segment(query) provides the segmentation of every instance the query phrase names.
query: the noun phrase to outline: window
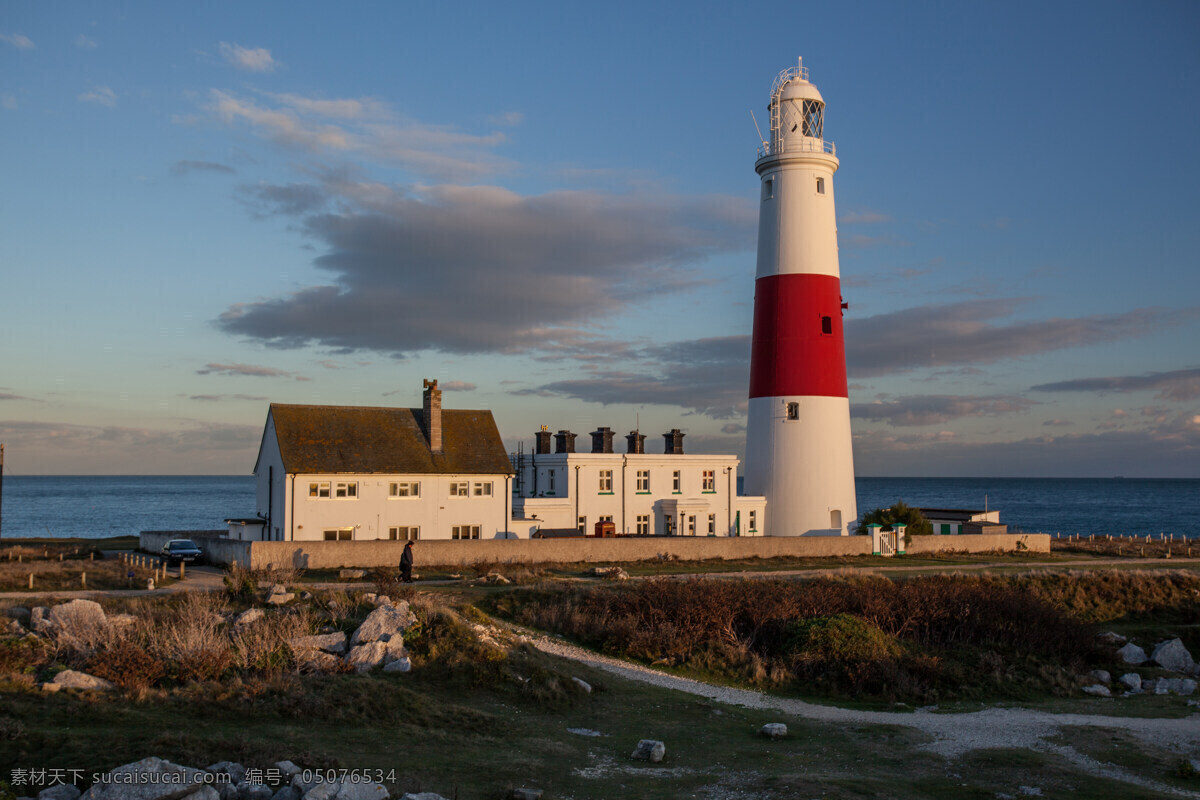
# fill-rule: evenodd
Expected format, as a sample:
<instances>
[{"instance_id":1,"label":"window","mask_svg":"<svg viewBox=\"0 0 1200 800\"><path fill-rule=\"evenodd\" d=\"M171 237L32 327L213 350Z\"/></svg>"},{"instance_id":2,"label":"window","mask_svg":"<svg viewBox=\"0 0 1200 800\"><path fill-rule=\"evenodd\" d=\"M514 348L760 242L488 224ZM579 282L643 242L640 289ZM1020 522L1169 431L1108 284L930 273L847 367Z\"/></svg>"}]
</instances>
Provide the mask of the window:
<instances>
[{"instance_id":1,"label":"window","mask_svg":"<svg viewBox=\"0 0 1200 800\"><path fill-rule=\"evenodd\" d=\"M799 420L799 402L789 402L787 405L786 416L787 420L793 420L791 421Z\"/></svg>"},{"instance_id":2,"label":"window","mask_svg":"<svg viewBox=\"0 0 1200 800\"><path fill-rule=\"evenodd\" d=\"M389 540L411 541L419 540L419 527L413 526L389 527Z\"/></svg>"},{"instance_id":3,"label":"window","mask_svg":"<svg viewBox=\"0 0 1200 800\"><path fill-rule=\"evenodd\" d=\"M677 470L673 472L673 493L681 493L681 472Z\"/></svg>"},{"instance_id":4,"label":"window","mask_svg":"<svg viewBox=\"0 0 1200 800\"><path fill-rule=\"evenodd\" d=\"M650 470L638 470L636 478L636 491L640 493L650 493Z\"/></svg>"},{"instance_id":5,"label":"window","mask_svg":"<svg viewBox=\"0 0 1200 800\"><path fill-rule=\"evenodd\" d=\"M715 492L715 470L704 470L702 476L702 492Z\"/></svg>"},{"instance_id":6,"label":"window","mask_svg":"<svg viewBox=\"0 0 1200 800\"><path fill-rule=\"evenodd\" d=\"M823 335L832 335L833 332L832 327L832 318L829 316L821 316L821 331Z\"/></svg>"},{"instance_id":7,"label":"window","mask_svg":"<svg viewBox=\"0 0 1200 800\"><path fill-rule=\"evenodd\" d=\"M773 186L773 178L768 178L762 182L762 200L765 201L772 199L774 197Z\"/></svg>"},{"instance_id":8,"label":"window","mask_svg":"<svg viewBox=\"0 0 1200 800\"><path fill-rule=\"evenodd\" d=\"M824 178L818 177L816 180L816 192L819 194L825 194L825 185Z\"/></svg>"},{"instance_id":9,"label":"window","mask_svg":"<svg viewBox=\"0 0 1200 800\"><path fill-rule=\"evenodd\" d=\"M488 497L492 496L492 490L493 486L492 482L482 482L473 484L473 495L477 497Z\"/></svg>"},{"instance_id":10,"label":"window","mask_svg":"<svg viewBox=\"0 0 1200 800\"><path fill-rule=\"evenodd\" d=\"M420 493L420 482L395 482L389 484L389 497L393 498L410 497L419 497Z\"/></svg>"},{"instance_id":11,"label":"window","mask_svg":"<svg viewBox=\"0 0 1200 800\"><path fill-rule=\"evenodd\" d=\"M716 514L708 514L708 535L715 535L716 531Z\"/></svg>"},{"instance_id":12,"label":"window","mask_svg":"<svg viewBox=\"0 0 1200 800\"><path fill-rule=\"evenodd\" d=\"M602 515L597 519L601 522L614 522L614 519L612 515Z\"/></svg>"},{"instance_id":13,"label":"window","mask_svg":"<svg viewBox=\"0 0 1200 800\"><path fill-rule=\"evenodd\" d=\"M665 535L671 536L675 534L675 520L674 516L668 515L664 515L664 519Z\"/></svg>"},{"instance_id":14,"label":"window","mask_svg":"<svg viewBox=\"0 0 1200 800\"><path fill-rule=\"evenodd\" d=\"M578 519L578 530L580 534L585 535L587 534L587 516L579 516Z\"/></svg>"},{"instance_id":15,"label":"window","mask_svg":"<svg viewBox=\"0 0 1200 800\"><path fill-rule=\"evenodd\" d=\"M693 515L688 515L688 535L694 537L696 534L696 517Z\"/></svg>"},{"instance_id":16,"label":"window","mask_svg":"<svg viewBox=\"0 0 1200 800\"><path fill-rule=\"evenodd\" d=\"M480 538L480 525L460 525L452 527L452 539L474 539L476 540Z\"/></svg>"},{"instance_id":17,"label":"window","mask_svg":"<svg viewBox=\"0 0 1200 800\"><path fill-rule=\"evenodd\" d=\"M756 511L752 509L749 513L749 531L753 532L757 532L756 519Z\"/></svg>"},{"instance_id":18,"label":"window","mask_svg":"<svg viewBox=\"0 0 1200 800\"><path fill-rule=\"evenodd\" d=\"M638 515L636 519L636 530L638 535L649 535L649 515Z\"/></svg>"},{"instance_id":19,"label":"window","mask_svg":"<svg viewBox=\"0 0 1200 800\"><path fill-rule=\"evenodd\" d=\"M469 484L466 482L451 482L449 485L449 495L453 497L464 497L468 496L468 492Z\"/></svg>"},{"instance_id":20,"label":"window","mask_svg":"<svg viewBox=\"0 0 1200 800\"><path fill-rule=\"evenodd\" d=\"M324 482L322 483L309 483L309 498L330 498L330 482Z\"/></svg>"},{"instance_id":21,"label":"window","mask_svg":"<svg viewBox=\"0 0 1200 800\"><path fill-rule=\"evenodd\" d=\"M599 475L599 486L598 491L601 493L613 493L613 470L600 470Z\"/></svg>"},{"instance_id":22,"label":"window","mask_svg":"<svg viewBox=\"0 0 1200 800\"><path fill-rule=\"evenodd\" d=\"M357 482L337 482L335 488L335 496L338 498L357 498Z\"/></svg>"},{"instance_id":23,"label":"window","mask_svg":"<svg viewBox=\"0 0 1200 800\"><path fill-rule=\"evenodd\" d=\"M323 531L324 541L349 541L353 539L353 528L340 528L338 529L328 529Z\"/></svg>"},{"instance_id":24,"label":"window","mask_svg":"<svg viewBox=\"0 0 1200 800\"><path fill-rule=\"evenodd\" d=\"M551 469L548 472L548 486L547 490L549 494L554 495L556 490L555 487L556 471L557 470Z\"/></svg>"}]
</instances>

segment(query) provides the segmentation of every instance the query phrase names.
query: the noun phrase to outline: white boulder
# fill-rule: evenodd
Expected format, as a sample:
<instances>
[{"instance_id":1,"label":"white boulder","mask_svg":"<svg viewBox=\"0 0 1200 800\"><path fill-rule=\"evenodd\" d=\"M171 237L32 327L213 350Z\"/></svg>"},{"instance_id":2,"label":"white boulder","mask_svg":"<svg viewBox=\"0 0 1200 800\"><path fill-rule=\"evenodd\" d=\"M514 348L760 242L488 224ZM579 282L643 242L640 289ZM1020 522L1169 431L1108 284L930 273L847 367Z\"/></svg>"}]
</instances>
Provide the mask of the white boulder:
<instances>
[{"instance_id":1,"label":"white boulder","mask_svg":"<svg viewBox=\"0 0 1200 800\"><path fill-rule=\"evenodd\" d=\"M394 673L407 673L411 671L412 667L411 660L406 656L394 660L386 663L383 668L383 672Z\"/></svg>"},{"instance_id":2,"label":"white boulder","mask_svg":"<svg viewBox=\"0 0 1200 800\"><path fill-rule=\"evenodd\" d=\"M773 739L779 739L786 738L788 734L787 726L783 723L769 723L763 725L759 732L761 736Z\"/></svg>"},{"instance_id":3,"label":"white boulder","mask_svg":"<svg viewBox=\"0 0 1200 800\"><path fill-rule=\"evenodd\" d=\"M592 687L589 683L578 677L573 676L572 681L587 694L592 694Z\"/></svg>"},{"instance_id":4,"label":"white boulder","mask_svg":"<svg viewBox=\"0 0 1200 800\"><path fill-rule=\"evenodd\" d=\"M1141 676L1137 673L1125 673L1117 681L1131 691L1136 692L1141 691L1142 687L1142 681Z\"/></svg>"},{"instance_id":5,"label":"white boulder","mask_svg":"<svg viewBox=\"0 0 1200 800\"><path fill-rule=\"evenodd\" d=\"M56 675L50 683L60 689L72 689L106 691L112 690L116 688L114 684L106 680L82 672L71 670L65 670Z\"/></svg>"},{"instance_id":6,"label":"white boulder","mask_svg":"<svg viewBox=\"0 0 1200 800\"><path fill-rule=\"evenodd\" d=\"M249 625L259 621L265 617L265 611L260 608L250 608L238 615L233 622L233 627L239 627Z\"/></svg>"},{"instance_id":7,"label":"white boulder","mask_svg":"<svg viewBox=\"0 0 1200 800\"><path fill-rule=\"evenodd\" d=\"M295 637L288 642L295 652L322 651L342 656L346 651L347 636L343 631L334 633Z\"/></svg>"},{"instance_id":8,"label":"white boulder","mask_svg":"<svg viewBox=\"0 0 1200 800\"><path fill-rule=\"evenodd\" d=\"M37 800L77 800L81 793L79 789L70 784L61 783L38 792Z\"/></svg>"},{"instance_id":9,"label":"white boulder","mask_svg":"<svg viewBox=\"0 0 1200 800\"><path fill-rule=\"evenodd\" d=\"M382 605L372 611L351 637L350 647L366 643L378 641L387 641L395 636L399 636L418 621L410 609L407 601L401 601L395 605Z\"/></svg>"},{"instance_id":10,"label":"white boulder","mask_svg":"<svg viewBox=\"0 0 1200 800\"><path fill-rule=\"evenodd\" d=\"M82 795L82 800L174 800L178 798L190 800L220 800L217 791L205 783L205 771L183 766L155 757L151 757L118 767L110 771Z\"/></svg>"},{"instance_id":11,"label":"white boulder","mask_svg":"<svg viewBox=\"0 0 1200 800\"><path fill-rule=\"evenodd\" d=\"M1117 652L1117 656L1126 664L1137 665L1144 663L1147 659L1145 651L1140 647L1130 642L1121 647Z\"/></svg>"},{"instance_id":12,"label":"white boulder","mask_svg":"<svg viewBox=\"0 0 1200 800\"><path fill-rule=\"evenodd\" d=\"M1195 661L1180 639L1176 638L1159 643L1153 650L1150 658L1163 668L1178 672L1191 673L1195 666Z\"/></svg>"},{"instance_id":13,"label":"white boulder","mask_svg":"<svg viewBox=\"0 0 1200 800\"><path fill-rule=\"evenodd\" d=\"M1111 692L1107 685L1100 684L1093 684L1082 687L1082 692L1092 695L1102 697L1111 697Z\"/></svg>"},{"instance_id":14,"label":"white boulder","mask_svg":"<svg viewBox=\"0 0 1200 800\"><path fill-rule=\"evenodd\" d=\"M649 761L653 763L660 763L665 755L665 744L661 741L644 739L639 741L637 746L630 756L635 759Z\"/></svg>"}]
</instances>

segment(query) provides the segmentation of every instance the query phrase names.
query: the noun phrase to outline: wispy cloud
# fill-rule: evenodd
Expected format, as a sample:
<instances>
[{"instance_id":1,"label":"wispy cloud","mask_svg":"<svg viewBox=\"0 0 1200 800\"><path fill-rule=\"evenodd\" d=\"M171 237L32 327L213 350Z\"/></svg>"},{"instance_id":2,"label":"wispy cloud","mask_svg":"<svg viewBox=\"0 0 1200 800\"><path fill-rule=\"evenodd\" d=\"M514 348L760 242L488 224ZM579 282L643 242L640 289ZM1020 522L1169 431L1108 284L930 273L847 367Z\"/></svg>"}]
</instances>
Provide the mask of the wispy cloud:
<instances>
[{"instance_id":1,"label":"wispy cloud","mask_svg":"<svg viewBox=\"0 0 1200 800\"><path fill-rule=\"evenodd\" d=\"M851 418L881 421L893 426L904 427L938 425L963 417L1001 416L1024 411L1036 403L1018 396L973 396L925 395L882 400L871 403L856 403L851 405Z\"/></svg>"},{"instance_id":2,"label":"wispy cloud","mask_svg":"<svg viewBox=\"0 0 1200 800\"><path fill-rule=\"evenodd\" d=\"M97 86L89 91L79 94L77 97L78 101L98 104L111 108L117 106L117 96L113 90L106 86Z\"/></svg>"},{"instance_id":3,"label":"wispy cloud","mask_svg":"<svg viewBox=\"0 0 1200 800\"><path fill-rule=\"evenodd\" d=\"M439 383L439 387L444 390L452 392L456 391L463 392L475 391L478 387L473 383L455 380L443 383Z\"/></svg>"},{"instance_id":4,"label":"wispy cloud","mask_svg":"<svg viewBox=\"0 0 1200 800\"><path fill-rule=\"evenodd\" d=\"M219 53L227 62L241 70L256 72L270 72L276 69L278 62L274 60L269 50L265 48L247 48L235 43L220 42L219 47Z\"/></svg>"},{"instance_id":5,"label":"wispy cloud","mask_svg":"<svg viewBox=\"0 0 1200 800\"><path fill-rule=\"evenodd\" d=\"M80 49L94 49L98 47L98 43L93 39L83 34L78 34L73 41L73 44Z\"/></svg>"},{"instance_id":6,"label":"wispy cloud","mask_svg":"<svg viewBox=\"0 0 1200 800\"><path fill-rule=\"evenodd\" d=\"M524 120L524 114L517 111L509 111L491 115L486 118L489 124L508 127L520 125Z\"/></svg>"},{"instance_id":7,"label":"wispy cloud","mask_svg":"<svg viewBox=\"0 0 1200 800\"><path fill-rule=\"evenodd\" d=\"M1139 375L1087 378L1042 384L1031 387L1031 391L1050 392L1066 392L1125 393L1139 391L1157 391L1156 398L1178 402L1186 402L1200 398L1200 367L1162 372L1155 372Z\"/></svg>"},{"instance_id":8,"label":"wispy cloud","mask_svg":"<svg viewBox=\"0 0 1200 800\"><path fill-rule=\"evenodd\" d=\"M892 222L893 218L889 215L878 212L870 211L849 211L838 216L837 223L842 224L850 225L857 224L876 224Z\"/></svg>"},{"instance_id":9,"label":"wispy cloud","mask_svg":"<svg viewBox=\"0 0 1200 800\"><path fill-rule=\"evenodd\" d=\"M1027 303L1017 299L994 299L910 308L868 318L846 320L847 367L856 376L895 374L917 368L980 364L1041 353L1138 337L1196 319L1199 315L1196 308L1180 309L1146 308L1115 314L1027 321L998 324L994 321L1010 316Z\"/></svg>"},{"instance_id":10,"label":"wispy cloud","mask_svg":"<svg viewBox=\"0 0 1200 800\"><path fill-rule=\"evenodd\" d=\"M22 34L12 34L0 33L0 40L19 49L33 49L35 46L32 40L28 37Z\"/></svg>"},{"instance_id":11,"label":"wispy cloud","mask_svg":"<svg viewBox=\"0 0 1200 800\"><path fill-rule=\"evenodd\" d=\"M209 363L203 369L197 370L197 374L204 375L214 374L223 375L261 377L293 377L294 373L270 367L238 363L225 364L219 363Z\"/></svg>"},{"instance_id":12,"label":"wispy cloud","mask_svg":"<svg viewBox=\"0 0 1200 800\"><path fill-rule=\"evenodd\" d=\"M188 396L192 400L206 402L218 402L228 400L262 402L268 400L266 396L256 396L244 394L197 394Z\"/></svg>"},{"instance_id":13,"label":"wispy cloud","mask_svg":"<svg viewBox=\"0 0 1200 800\"><path fill-rule=\"evenodd\" d=\"M401 118L384 103L374 98L311 98L296 94L264 94L257 99L215 89L210 92L206 110L227 126L248 125L252 131L277 144L320 156L360 155L391 165L399 165L438 180L473 181L515 168L513 162L496 154L494 149L508 141L505 133L497 131L482 135L468 134L446 125L431 125Z\"/></svg>"},{"instance_id":14,"label":"wispy cloud","mask_svg":"<svg viewBox=\"0 0 1200 800\"><path fill-rule=\"evenodd\" d=\"M180 175L194 172L228 174L235 174L237 170L227 165L213 162L194 160L179 160L173 165L171 171L175 174Z\"/></svg>"}]
</instances>

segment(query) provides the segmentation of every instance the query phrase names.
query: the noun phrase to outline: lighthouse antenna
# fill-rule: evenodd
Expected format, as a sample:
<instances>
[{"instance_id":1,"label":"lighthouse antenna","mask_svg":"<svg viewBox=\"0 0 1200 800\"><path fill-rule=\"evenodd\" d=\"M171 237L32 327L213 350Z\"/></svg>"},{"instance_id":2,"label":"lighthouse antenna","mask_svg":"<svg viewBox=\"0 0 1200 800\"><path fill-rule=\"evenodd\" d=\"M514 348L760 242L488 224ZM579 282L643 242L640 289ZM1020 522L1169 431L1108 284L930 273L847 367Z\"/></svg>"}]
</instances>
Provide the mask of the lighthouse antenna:
<instances>
[{"instance_id":1,"label":"lighthouse antenna","mask_svg":"<svg viewBox=\"0 0 1200 800\"><path fill-rule=\"evenodd\" d=\"M755 128L759 139L762 145L766 147L768 143L761 135L761 130L757 122L753 109L750 110L750 111Z\"/></svg>"}]
</instances>

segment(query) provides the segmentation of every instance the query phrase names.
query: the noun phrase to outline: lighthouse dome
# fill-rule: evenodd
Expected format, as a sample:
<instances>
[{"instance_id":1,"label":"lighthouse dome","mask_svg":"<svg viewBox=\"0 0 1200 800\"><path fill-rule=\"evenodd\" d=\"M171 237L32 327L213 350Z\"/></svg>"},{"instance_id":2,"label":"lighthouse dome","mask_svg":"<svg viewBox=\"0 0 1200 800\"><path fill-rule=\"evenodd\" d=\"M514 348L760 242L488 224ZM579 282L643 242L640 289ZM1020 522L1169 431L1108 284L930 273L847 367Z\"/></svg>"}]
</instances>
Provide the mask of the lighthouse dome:
<instances>
[{"instance_id":1,"label":"lighthouse dome","mask_svg":"<svg viewBox=\"0 0 1200 800\"><path fill-rule=\"evenodd\" d=\"M815 100L823 103L823 99L815 85L805 80L797 78L787 82L779 91L779 98L782 101L793 100Z\"/></svg>"}]
</instances>

